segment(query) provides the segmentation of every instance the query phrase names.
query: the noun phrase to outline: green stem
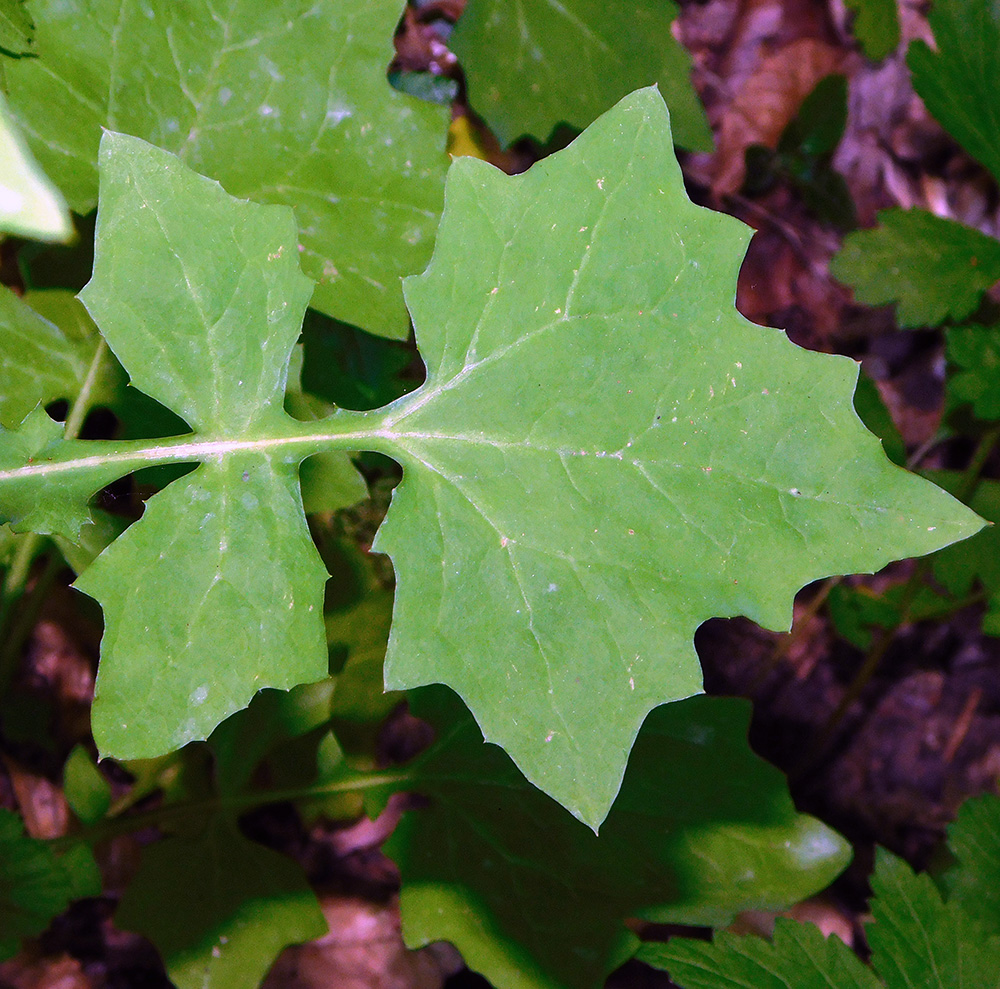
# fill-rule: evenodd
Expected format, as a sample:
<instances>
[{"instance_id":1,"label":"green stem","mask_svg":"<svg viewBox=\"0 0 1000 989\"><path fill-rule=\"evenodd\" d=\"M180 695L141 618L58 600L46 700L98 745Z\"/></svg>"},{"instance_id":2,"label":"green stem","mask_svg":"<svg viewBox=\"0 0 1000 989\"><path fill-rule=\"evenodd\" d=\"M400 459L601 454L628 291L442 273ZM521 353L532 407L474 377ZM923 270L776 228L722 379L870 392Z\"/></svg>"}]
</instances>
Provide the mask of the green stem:
<instances>
[{"instance_id":1,"label":"green stem","mask_svg":"<svg viewBox=\"0 0 1000 989\"><path fill-rule=\"evenodd\" d=\"M11 626L10 616L13 606L23 596L32 564L38 553L39 546L44 538L33 532L23 534L6 576L0 596L0 634L3 643L0 647L0 695L6 692L25 638L33 627L37 609L25 609ZM66 440L76 440L91 406L91 396L99 374L108 354L108 347L104 339L99 338L84 380L67 416L63 435ZM44 571L46 591L58 568L58 561L51 557ZM29 614L33 617L30 622L25 619Z\"/></svg>"},{"instance_id":2,"label":"green stem","mask_svg":"<svg viewBox=\"0 0 1000 989\"><path fill-rule=\"evenodd\" d=\"M370 773L353 772L335 781L302 787L253 792L181 802L154 809L103 820L83 828L72 834L54 839L49 844L58 854L80 843L93 845L123 834L127 834L153 826L161 827L186 818L208 817L221 812L238 815L248 810L274 803L315 801L339 794L356 793L387 786L403 789L412 777L412 768L405 770Z\"/></svg>"}]
</instances>

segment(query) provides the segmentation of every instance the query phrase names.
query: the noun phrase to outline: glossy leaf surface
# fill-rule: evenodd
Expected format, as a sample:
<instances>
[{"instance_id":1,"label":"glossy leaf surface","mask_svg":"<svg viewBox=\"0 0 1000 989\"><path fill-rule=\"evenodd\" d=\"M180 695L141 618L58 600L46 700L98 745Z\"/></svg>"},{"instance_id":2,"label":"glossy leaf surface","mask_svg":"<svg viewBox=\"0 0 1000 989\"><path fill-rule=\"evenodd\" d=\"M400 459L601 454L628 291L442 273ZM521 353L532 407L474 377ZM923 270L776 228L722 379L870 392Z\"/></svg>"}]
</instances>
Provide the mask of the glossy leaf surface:
<instances>
[{"instance_id":1,"label":"glossy leaf surface","mask_svg":"<svg viewBox=\"0 0 1000 989\"><path fill-rule=\"evenodd\" d=\"M685 989L842 989L995 989L1000 983L1000 946L995 912L989 906L997 900L991 878L996 879L1000 852L997 823L1000 800L992 794L967 804L949 832L949 844L960 860L947 876L952 892L946 902L928 874L915 875L907 864L881 848L877 852L870 907L872 919L865 929L871 952L871 968L865 968L848 947L832 935L826 942L814 926L779 919L772 943L753 936L716 935L712 943L676 938L667 943L644 946L639 957L670 972L672 979Z\"/></svg>"},{"instance_id":2,"label":"glossy leaf surface","mask_svg":"<svg viewBox=\"0 0 1000 989\"><path fill-rule=\"evenodd\" d=\"M314 424L295 421L284 413L285 376L309 288L297 267L291 212L235 201L165 152L123 135L107 135L95 276L83 297L136 386L184 417L196 432L164 440L63 443L59 427L40 411L0 440L0 505L20 526L74 531L87 516L85 498L120 474L156 463L202 463L149 501L144 517L102 554L77 585L101 601L107 624L94 718L101 751L123 758L152 755L204 736L260 689L320 679L327 661L320 615L324 573L305 527L296 473L299 461L320 451L370 449L396 456L406 470L377 544L392 555L399 582L385 676L390 690L445 681L465 698L489 740L502 744L527 777L596 829L617 793L634 737L649 709L701 689L693 632L708 617L744 614L771 628L787 628L794 591L824 574L874 570L897 557L926 553L977 531L981 520L932 485L891 465L852 409L855 363L797 349L778 331L749 324L733 309L733 287L748 233L738 221L691 205L683 191L664 104L655 90L643 90L624 100L569 148L514 179L472 159L460 159L452 174L441 245L429 270L406 287L429 377L422 387L378 412L338 412Z\"/></svg>"},{"instance_id":3,"label":"glossy leaf surface","mask_svg":"<svg viewBox=\"0 0 1000 989\"><path fill-rule=\"evenodd\" d=\"M818 822L794 811L781 774L751 753L746 741L750 705L740 700L699 697L655 711L640 734L619 799L598 836L526 782L504 753L483 743L476 725L449 691L432 687L416 695L415 710L441 732L439 744L413 767L411 787L429 798L430 806L407 814L385 848L401 868L404 934L411 947L443 939L455 943L470 966L499 986L556 989L602 985L604 976L634 953L639 942L621 923L628 916L691 924L727 923L738 910L790 903L827 884L845 866L849 853L841 838Z\"/></svg>"},{"instance_id":4,"label":"glossy leaf surface","mask_svg":"<svg viewBox=\"0 0 1000 989\"><path fill-rule=\"evenodd\" d=\"M400 0L286 0L264 3L241 0L218 10L203 0L38 0L31 6L38 29L39 57L6 65L10 100L42 165L80 213L91 209L97 198L97 154L102 126L135 135L175 152L196 170L222 182L231 195L294 206L301 236L303 268L316 282L313 306L387 336L405 337L408 329L399 286L400 276L419 270L428 259L441 203L446 112L391 89L384 74L392 56L391 38L403 6Z\"/></svg>"}]
</instances>

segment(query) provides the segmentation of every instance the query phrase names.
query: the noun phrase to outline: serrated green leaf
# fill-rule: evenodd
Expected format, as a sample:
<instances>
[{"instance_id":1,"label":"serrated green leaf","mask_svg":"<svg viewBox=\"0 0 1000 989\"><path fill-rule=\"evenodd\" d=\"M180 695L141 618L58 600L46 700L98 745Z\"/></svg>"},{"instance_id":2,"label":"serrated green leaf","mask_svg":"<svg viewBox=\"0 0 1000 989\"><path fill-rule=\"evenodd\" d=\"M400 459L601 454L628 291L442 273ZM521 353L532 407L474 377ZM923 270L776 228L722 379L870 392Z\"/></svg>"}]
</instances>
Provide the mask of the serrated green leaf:
<instances>
[{"instance_id":1,"label":"serrated green leaf","mask_svg":"<svg viewBox=\"0 0 1000 989\"><path fill-rule=\"evenodd\" d=\"M21 56L34 53L34 25L28 12L24 0L0 0L0 50L11 56Z\"/></svg>"},{"instance_id":2,"label":"serrated green leaf","mask_svg":"<svg viewBox=\"0 0 1000 989\"><path fill-rule=\"evenodd\" d=\"M1000 278L1000 243L976 230L921 210L890 209L878 213L879 227L848 233L841 250L831 261L831 271L836 278L852 287L858 300L870 305L897 303L897 319L901 327L936 326L949 319L960 320L970 315L978 306L983 293Z\"/></svg>"},{"instance_id":3,"label":"serrated green leaf","mask_svg":"<svg viewBox=\"0 0 1000 989\"><path fill-rule=\"evenodd\" d=\"M956 904L944 903L929 875L915 875L905 862L880 848L877 852L875 873L871 882L874 898L871 904L872 921L865 930L872 953L872 964L889 989L994 989L1000 985L1000 937L990 936Z\"/></svg>"},{"instance_id":4,"label":"serrated green leaf","mask_svg":"<svg viewBox=\"0 0 1000 989\"><path fill-rule=\"evenodd\" d=\"M933 32L936 52L921 40L912 42L907 57L915 88L930 112L972 157L976 158L1000 180L1000 29L1000 9L994 0L934 0L928 19Z\"/></svg>"},{"instance_id":5,"label":"serrated green leaf","mask_svg":"<svg viewBox=\"0 0 1000 989\"><path fill-rule=\"evenodd\" d=\"M177 989L246 989L259 983L281 949L290 944L313 939L327 932L327 924L299 866L289 859L244 838L232 821L217 817L196 840L174 837L149 846L144 852L140 869L124 894L115 918L117 926L144 934L155 944Z\"/></svg>"},{"instance_id":6,"label":"serrated green leaf","mask_svg":"<svg viewBox=\"0 0 1000 989\"><path fill-rule=\"evenodd\" d=\"M875 61L879 61L895 51L900 42L900 27L897 0L845 0L845 7L856 12L852 29L866 56Z\"/></svg>"},{"instance_id":7,"label":"serrated green leaf","mask_svg":"<svg viewBox=\"0 0 1000 989\"><path fill-rule=\"evenodd\" d=\"M4 94L0 92L0 229L25 237L46 241L66 241L73 235L73 227L66 204L60 192L49 180L32 155L10 111ZM0 14L0 46L4 37L2 12Z\"/></svg>"},{"instance_id":8,"label":"serrated green leaf","mask_svg":"<svg viewBox=\"0 0 1000 989\"><path fill-rule=\"evenodd\" d=\"M739 221L692 206L684 194L664 104L653 89L628 97L566 150L513 179L468 158L453 168L442 245L427 273L407 286L429 374L422 388L377 413L340 411L316 424L298 423L283 412L284 378L308 290L296 267L291 211L235 201L169 155L133 138L107 134L95 277L83 296L136 385L183 414L196 433L157 441L58 444L53 431L0 436L0 493L7 508L66 525L85 516L74 500L125 472L154 464L202 462L200 467L150 500L144 517L100 556L78 585L101 600L107 622L94 716L101 751L121 757L153 754L203 736L260 688L319 679L327 664L319 618L323 572L305 527L295 472L300 460L324 449L371 449L398 457L407 470L379 539L393 554L400 582L385 681L390 688L445 681L463 694L489 738L504 745L528 777L596 828L616 795L635 733L651 707L698 691L701 674L691 641L697 625L711 616L744 614L772 628L787 628L798 587L827 574L876 569L895 557L926 553L977 531L981 520L933 486L891 465L852 409L855 363L799 350L778 331L749 324L733 309L733 286L748 234Z\"/></svg>"},{"instance_id":9,"label":"serrated green leaf","mask_svg":"<svg viewBox=\"0 0 1000 989\"><path fill-rule=\"evenodd\" d=\"M446 111L396 92L385 80L392 55L391 38L403 6L400 0L279 0L267 3L239 0L221 12L202 0L36 0L31 7L38 27L39 57L5 67L11 104L30 137L36 155L79 213L91 209L97 197L97 154L102 126L133 134L175 152L197 170L221 181L232 195L295 207L301 235L303 267L316 282L313 306L387 336L406 337L408 326L399 287L399 276L421 269L430 254L445 168Z\"/></svg>"},{"instance_id":10,"label":"serrated green leaf","mask_svg":"<svg viewBox=\"0 0 1000 989\"><path fill-rule=\"evenodd\" d=\"M0 962L17 953L22 938L39 934L75 899L100 895L101 878L89 849L82 846L60 857L44 842L24 835L21 819L6 808L0 808Z\"/></svg>"},{"instance_id":11,"label":"serrated green leaf","mask_svg":"<svg viewBox=\"0 0 1000 989\"><path fill-rule=\"evenodd\" d=\"M925 553L972 531L967 511L891 464L852 410L855 363L798 349L780 332L748 323L733 309L733 284L749 234L738 221L690 204L672 148L665 106L654 89L632 94L564 151L513 178L469 157L453 164L434 258L427 272L404 286L429 377L423 387L372 418L384 450L404 462L404 475L375 546L392 557L398 582L385 681L393 689L446 681L469 704L488 740L502 744L528 778L595 827L612 804L635 733L649 709L699 690L702 674L691 642L695 629L708 617L744 614L770 629L788 628L793 593L804 584L828 574L876 570L894 557Z\"/></svg>"},{"instance_id":12,"label":"serrated green leaf","mask_svg":"<svg viewBox=\"0 0 1000 989\"><path fill-rule=\"evenodd\" d=\"M1000 801L996 794L987 793L979 797L967 800L962 805L955 820L948 829L948 846L958 861L944 876L944 884L948 894L948 903L957 905L992 934L1000 936Z\"/></svg>"},{"instance_id":13,"label":"serrated green leaf","mask_svg":"<svg viewBox=\"0 0 1000 989\"><path fill-rule=\"evenodd\" d=\"M948 379L947 386L946 406L951 409L970 403L976 417L987 421L1000 419L1000 326L962 326L948 329L946 333L947 359L953 370Z\"/></svg>"},{"instance_id":14,"label":"serrated green leaf","mask_svg":"<svg viewBox=\"0 0 1000 989\"><path fill-rule=\"evenodd\" d=\"M89 498L121 474L120 468L99 458L88 457L94 447L79 440L64 441L64 424L53 421L42 408L36 407L14 431L0 426L0 490L2 494L1 522L9 522L14 531L61 535L72 541L80 540L82 528L90 523ZM48 469L52 458L61 454L77 460L73 470L65 473Z\"/></svg>"},{"instance_id":15,"label":"serrated green leaf","mask_svg":"<svg viewBox=\"0 0 1000 989\"><path fill-rule=\"evenodd\" d=\"M257 689L318 680L327 671L321 614L324 571L306 528L294 462L269 451L266 437L293 422L282 410L288 364L310 288L297 266L294 223L288 208L258 206L233 200L215 183L192 174L172 156L133 138L107 133L102 143L102 162L108 178L107 194L102 196L94 277L82 297L136 386L182 415L211 446L212 437L234 452L210 460L148 501L144 517L103 553L76 585L102 603L107 628L93 714L94 734L101 751L122 758L145 758L207 736L223 718L245 706ZM193 229L186 204L196 204L207 227ZM163 320L164 299L170 299L170 320ZM134 277L138 266L147 273L141 284Z\"/></svg>"},{"instance_id":16,"label":"serrated green leaf","mask_svg":"<svg viewBox=\"0 0 1000 989\"><path fill-rule=\"evenodd\" d=\"M643 945L637 957L648 964L668 971L672 981L685 989L834 989L881 989L882 984L872 971L864 966L852 950L836 936L825 937L814 924L800 923L778 917L772 942L753 935L739 936L724 932L716 934L712 942L674 937L666 944L654 943Z\"/></svg>"},{"instance_id":17,"label":"serrated green leaf","mask_svg":"<svg viewBox=\"0 0 1000 989\"><path fill-rule=\"evenodd\" d=\"M556 989L602 985L604 976L633 953L639 944L621 923L628 916L691 924L725 922L741 909L792 902L829 882L847 864L847 845L823 824L795 812L780 773L751 753L746 741L750 705L739 699L697 698L656 710L641 732L620 797L598 836L525 781L507 757L493 746L483 746L480 732L450 691L430 687L415 696L414 711L437 726L441 741L413 767L412 787L429 798L430 806L406 815L385 848L401 870L404 936L411 947L446 939L457 945L468 964L499 986Z\"/></svg>"},{"instance_id":18,"label":"serrated green leaf","mask_svg":"<svg viewBox=\"0 0 1000 989\"><path fill-rule=\"evenodd\" d=\"M470 102L505 146L528 134L544 143L562 122L582 130L631 90L656 83L670 108L676 142L692 151L712 151L712 136L700 101L691 83L691 55L672 37L671 26L679 11L673 0L635 0L629 3L610 3L593 0L526 0L515 5L501 0L469 0L448 42L461 61L469 89Z\"/></svg>"}]
</instances>

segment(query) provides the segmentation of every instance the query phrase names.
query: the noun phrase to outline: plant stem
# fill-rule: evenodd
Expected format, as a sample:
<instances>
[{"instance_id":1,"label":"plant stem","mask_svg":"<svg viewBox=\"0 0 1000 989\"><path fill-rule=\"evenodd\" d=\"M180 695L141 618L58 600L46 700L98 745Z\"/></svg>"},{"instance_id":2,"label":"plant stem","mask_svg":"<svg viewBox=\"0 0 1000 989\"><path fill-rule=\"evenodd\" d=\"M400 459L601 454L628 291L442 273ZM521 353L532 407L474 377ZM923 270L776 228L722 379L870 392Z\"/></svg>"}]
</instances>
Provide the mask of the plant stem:
<instances>
[{"instance_id":1,"label":"plant stem","mask_svg":"<svg viewBox=\"0 0 1000 989\"><path fill-rule=\"evenodd\" d=\"M34 624L38 609L26 609L11 624L10 617L12 608L24 593L32 564L45 538L31 531L21 538L0 592L0 634L2 641L0 648L0 696L6 693L15 672L15 666L24 641ZM86 375L68 413L63 432L65 440L76 440L91 406L91 396L99 374L108 354L108 347L103 338L99 338ZM58 559L51 555L40 582L45 585L35 590L44 595L54 578L59 565Z\"/></svg>"},{"instance_id":2,"label":"plant stem","mask_svg":"<svg viewBox=\"0 0 1000 989\"><path fill-rule=\"evenodd\" d=\"M274 803L295 802L320 800L336 794L356 793L390 785L400 790L412 778L411 769L371 773L353 771L334 781L302 787L250 792L226 797L213 797L177 803L162 807L99 821L72 834L51 840L50 845L56 852L62 852L79 843L96 844L118 836L153 826L162 826L174 820L195 817L207 817L220 812L227 812L237 815L248 810Z\"/></svg>"}]
</instances>

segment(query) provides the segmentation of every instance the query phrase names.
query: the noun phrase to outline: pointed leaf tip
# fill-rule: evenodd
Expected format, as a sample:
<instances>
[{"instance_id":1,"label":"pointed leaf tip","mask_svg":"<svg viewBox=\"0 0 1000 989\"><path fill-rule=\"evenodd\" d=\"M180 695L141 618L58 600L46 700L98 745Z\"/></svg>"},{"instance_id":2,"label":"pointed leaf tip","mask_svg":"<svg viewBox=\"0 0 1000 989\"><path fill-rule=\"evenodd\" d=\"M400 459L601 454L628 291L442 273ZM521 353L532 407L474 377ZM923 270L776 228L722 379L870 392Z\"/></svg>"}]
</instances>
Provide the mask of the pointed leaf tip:
<instances>
[{"instance_id":1,"label":"pointed leaf tip","mask_svg":"<svg viewBox=\"0 0 1000 989\"><path fill-rule=\"evenodd\" d=\"M487 737L506 748L525 775L595 829L615 798L636 731L652 707L699 691L702 677L692 643L694 630L709 617L745 615L771 628L788 627L794 593L804 584L830 574L877 570L894 558L927 553L977 530L982 521L934 486L893 466L852 409L858 366L850 360L800 350L778 331L748 323L733 307L736 277L749 236L743 223L691 204L684 191L663 99L652 87L629 95L568 147L514 178L474 159L459 159L450 171L437 247L427 271L406 281L405 292L429 375L423 387L384 410L374 428L405 471L376 545L392 557L399 582L385 679L393 689L445 681L463 696Z\"/></svg>"}]
</instances>

